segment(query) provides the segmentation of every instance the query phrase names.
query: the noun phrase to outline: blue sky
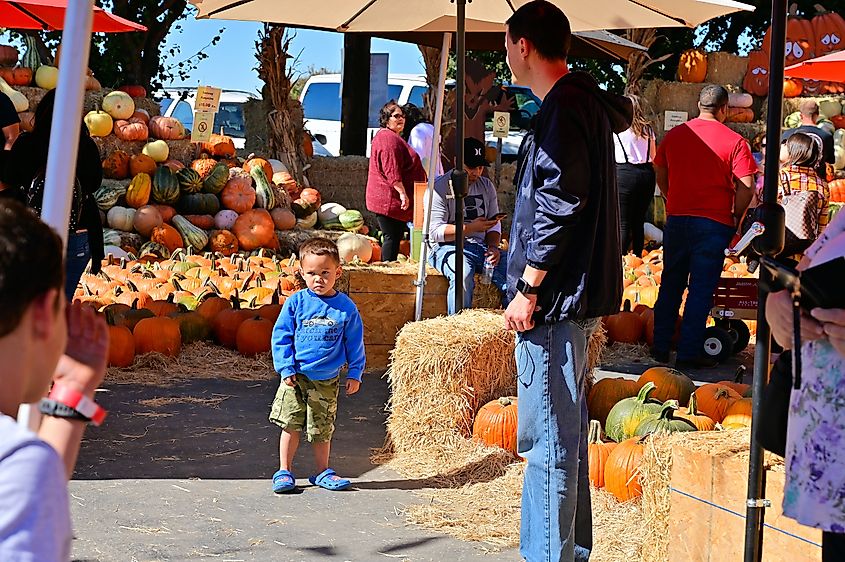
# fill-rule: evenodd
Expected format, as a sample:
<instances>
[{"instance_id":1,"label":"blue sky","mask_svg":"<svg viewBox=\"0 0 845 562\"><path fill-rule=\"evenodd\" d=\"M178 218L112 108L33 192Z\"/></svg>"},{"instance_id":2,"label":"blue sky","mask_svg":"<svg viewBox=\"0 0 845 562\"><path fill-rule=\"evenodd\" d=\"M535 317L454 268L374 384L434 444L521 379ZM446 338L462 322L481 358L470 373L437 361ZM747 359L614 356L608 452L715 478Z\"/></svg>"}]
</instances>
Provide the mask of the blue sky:
<instances>
[{"instance_id":1,"label":"blue sky","mask_svg":"<svg viewBox=\"0 0 845 562\"><path fill-rule=\"evenodd\" d=\"M183 29L181 33L170 33L164 51L177 44L182 47L182 57L192 55L210 42L220 28L225 28L221 41L208 50L209 58L201 62L185 85L208 85L222 88L252 91L259 90L262 84L257 75L255 54L255 44L261 24L220 20L196 20L191 16L181 22ZM291 55L300 55L298 66L303 73L310 66L317 68L325 67L332 70L341 70L342 34L304 30L295 30L296 34ZM373 39L371 49L375 53L389 52L389 73L421 73L423 68L418 48L414 45L391 41Z\"/></svg>"}]
</instances>

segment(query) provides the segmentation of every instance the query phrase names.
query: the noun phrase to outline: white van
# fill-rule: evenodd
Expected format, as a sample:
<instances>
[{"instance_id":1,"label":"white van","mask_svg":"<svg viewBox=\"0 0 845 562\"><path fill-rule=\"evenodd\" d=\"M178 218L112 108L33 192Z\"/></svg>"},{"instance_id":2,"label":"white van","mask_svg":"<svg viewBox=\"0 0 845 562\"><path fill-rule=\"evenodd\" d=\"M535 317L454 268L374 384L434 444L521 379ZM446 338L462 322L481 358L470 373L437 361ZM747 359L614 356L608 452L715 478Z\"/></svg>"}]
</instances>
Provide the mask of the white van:
<instances>
[{"instance_id":1,"label":"white van","mask_svg":"<svg viewBox=\"0 0 845 562\"><path fill-rule=\"evenodd\" d=\"M327 74L311 76L307 81L300 95L307 129L319 140L332 155L339 156L340 148L341 114L341 74ZM379 107L391 100L395 100L401 105L412 103L419 107L424 107L424 96L428 89L424 75L392 74L388 76L388 89L387 98L380 103ZM370 142L379 128L368 128L367 157L370 151Z\"/></svg>"},{"instance_id":2,"label":"white van","mask_svg":"<svg viewBox=\"0 0 845 562\"><path fill-rule=\"evenodd\" d=\"M244 149L246 139L246 130L244 112L244 104L251 99L258 99L255 95L245 91L223 90L220 99L219 110L215 116L213 132L220 133L222 128L223 134L231 137L236 149ZM188 87L184 88L174 87L168 87L154 93L154 97L160 100L160 115L177 118L183 124L188 132L192 129L194 117L194 106L197 88Z\"/></svg>"}]
</instances>

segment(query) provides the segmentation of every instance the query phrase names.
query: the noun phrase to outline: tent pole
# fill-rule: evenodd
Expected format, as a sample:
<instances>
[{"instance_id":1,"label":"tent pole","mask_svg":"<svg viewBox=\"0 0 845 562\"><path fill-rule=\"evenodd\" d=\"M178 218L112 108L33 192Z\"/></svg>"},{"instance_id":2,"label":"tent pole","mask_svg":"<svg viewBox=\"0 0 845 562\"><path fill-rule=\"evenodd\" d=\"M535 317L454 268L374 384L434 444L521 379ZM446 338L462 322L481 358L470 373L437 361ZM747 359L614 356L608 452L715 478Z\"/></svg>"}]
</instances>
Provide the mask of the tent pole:
<instances>
[{"instance_id":1,"label":"tent pole","mask_svg":"<svg viewBox=\"0 0 845 562\"><path fill-rule=\"evenodd\" d=\"M436 93L435 112L433 125L434 131L432 141L431 152L429 156L426 196L423 201L424 209L424 216L419 268L416 284L415 321L420 321L422 316L429 238L429 233L431 218L431 205L437 164L440 160L440 139L445 91L445 83L451 39L451 33L444 33L441 50L440 69Z\"/></svg>"},{"instance_id":2,"label":"tent pole","mask_svg":"<svg viewBox=\"0 0 845 562\"><path fill-rule=\"evenodd\" d=\"M64 248L67 244L68 228L77 158L84 96L84 82L89 55L93 13L93 0L76 0L67 3L61 43L62 51L62 66L59 73L49 146L41 218L60 235ZM18 415L18 424L36 431L40 423L40 411L33 405L22 405Z\"/></svg>"},{"instance_id":3,"label":"tent pole","mask_svg":"<svg viewBox=\"0 0 845 562\"><path fill-rule=\"evenodd\" d=\"M769 374L771 331L765 317L765 300L768 293L758 289L757 336L754 366L752 420L747 498L744 562L760 562L762 558L765 509L768 505L765 499L765 472L763 468L763 450L755 436L760 416L763 392ZM777 148L780 144L782 113L783 76L785 52L787 9L787 0L772 0L771 42L770 53L769 88L766 138L769 149L765 163L763 198L764 204L774 204L777 200L777 188L779 173L779 162Z\"/></svg>"},{"instance_id":4,"label":"tent pole","mask_svg":"<svg viewBox=\"0 0 845 562\"><path fill-rule=\"evenodd\" d=\"M463 285L464 271L464 199L467 189L467 175L464 169L464 131L465 95L465 20L466 0L456 0L457 8L457 21L456 56L457 62L456 75L456 100L455 107L456 125L455 133L456 150L455 165L452 174L452 185L455 198L455 263L454 268L455 280L455 311L459 312L463 309L464 289Z\"/></svg>"}]
</instances>

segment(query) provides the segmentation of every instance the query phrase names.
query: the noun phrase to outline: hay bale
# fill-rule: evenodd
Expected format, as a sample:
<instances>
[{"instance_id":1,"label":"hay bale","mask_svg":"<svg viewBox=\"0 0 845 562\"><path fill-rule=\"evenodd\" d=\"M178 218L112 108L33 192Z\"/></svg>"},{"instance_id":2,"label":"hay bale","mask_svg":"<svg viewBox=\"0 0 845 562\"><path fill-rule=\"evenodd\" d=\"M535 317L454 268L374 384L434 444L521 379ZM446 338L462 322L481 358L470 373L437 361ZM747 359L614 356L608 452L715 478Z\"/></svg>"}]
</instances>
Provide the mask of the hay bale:
<instances>
[{"instance_id":1,"label":"hay bale","mask_svg":"<svg viewBox=\"0 0 845 562\"><path fill-rule=\"evenodd\" d=\"M759 134L765 131L767 125L763 122L755 122L753 123L725 123L730 129L738 133L750 142Z\"/></svg>"},{"instance_id":2,"label":"hay bale","mask_svg":"<svg viewBox=\"0 0 845 562\"><path fill-rule=\"evenodd\" d=\"M119 139L112 133L104 137L92 137L100 152L101 159L119 149L124 151L131 155L140 154L147 141L126 141ZM194 158L196 151L196 147L187 139L181 140L170 140L166 141L170 151L170 158L178 160L186 164L190 163Z\"/></svg>"},{"instance_id":3,"label":"hay bale","mask_svg":"<svg viewBox=\"0 0 845 562\"><path fill-rule=\"evenodd\" d=\"M747 71L748 61L748 57L743 57L725 52L711 52L707 54L707 72L705 82L719 84L726 86L731 85L740 86Z\"/></svg>"},{"instance_id":4,"label":"hay bale","mask_svg":"<svg viewBox=\"0 0 845 562\"><path fill-rule=\"evenodd\" d=\"M105 88L98 91L86 91L83 102L83 115L90 111L101 109L103 97L114 90ZM34 111L40 101L47 92L47 90L37 87L20 87L15 88L22 93L28 100L30 104L30 111ZM152 116L160 114L159 103L152 99L148 98L133 98L137 109L145 109Z\"/></svg>"}]
</instances>

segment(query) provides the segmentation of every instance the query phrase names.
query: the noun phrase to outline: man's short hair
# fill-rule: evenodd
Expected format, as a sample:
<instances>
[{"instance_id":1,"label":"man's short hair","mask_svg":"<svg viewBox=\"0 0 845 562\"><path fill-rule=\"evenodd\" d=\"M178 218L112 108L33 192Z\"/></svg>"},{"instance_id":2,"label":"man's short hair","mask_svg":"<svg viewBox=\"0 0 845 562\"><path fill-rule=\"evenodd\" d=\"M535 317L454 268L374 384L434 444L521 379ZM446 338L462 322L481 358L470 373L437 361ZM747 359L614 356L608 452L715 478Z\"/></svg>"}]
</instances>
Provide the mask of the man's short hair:
<instances>
[{"instance_id":1,"label":"man's short hair","mask_svg":"<svg viewBox=\"0 0 845 562\"><path fill-rule=\"evenodd\" d=\"M30 210L18 202L7 199L0 199L0 337L6 336L17 328L24 314L32 302L52 289L62 290L64 282L63 249L60 237Z\"/></svg>"},{"instance_id":2,"label":"man's short hair","mask_svg":"<svg viewBox=\"0 0 845 562\"><path fill-rule=\"evenodd\" d=\"M326 238L316 237L307 240L300 245L299 250L299 256L300 262L306 255L319 256L329 256L335 263L340 264L340 259L337 245L332 241Z\"/></svg>"},{"instance_id":3,"label":"man's short hair","mask_svg":"<svg viewBox=\"0 0 845 562\"><path fill-rule=\"evenodd\" d=\"M800 104L799 109L801 115L805 117L816 117L820 114L819 106L817 102L813 100L805 100Z\"/></svg>"},{"instance_id":4,"label":"man's short hair","mask_svg":"<svg viewBox=\"0 0 845 562\"><path fill-rule=\"evenodd\" d=\"M514 13L506 22L509 37L514 44L524 38L532 44L542 58L550 61L567 60L571 42L571 29L569 21L565 14L555 5L545 0L535 0L525 4L518 9Z\"/></svg>"},{"instance_id":5,"label":"man's short hair","mask_svg":"<svg viewBox=\"0 0 845 562\"><path fill-rule=\"evenodd\" d=\"M713 111L728 105L729 98L728 93L726 89L719 85L707 85L701 90L699 98L699 104L705 109Z\"/></svg>"}]
</instances>

